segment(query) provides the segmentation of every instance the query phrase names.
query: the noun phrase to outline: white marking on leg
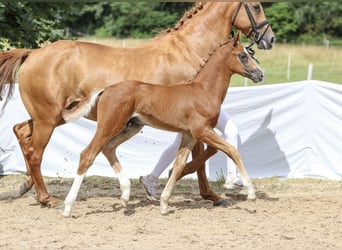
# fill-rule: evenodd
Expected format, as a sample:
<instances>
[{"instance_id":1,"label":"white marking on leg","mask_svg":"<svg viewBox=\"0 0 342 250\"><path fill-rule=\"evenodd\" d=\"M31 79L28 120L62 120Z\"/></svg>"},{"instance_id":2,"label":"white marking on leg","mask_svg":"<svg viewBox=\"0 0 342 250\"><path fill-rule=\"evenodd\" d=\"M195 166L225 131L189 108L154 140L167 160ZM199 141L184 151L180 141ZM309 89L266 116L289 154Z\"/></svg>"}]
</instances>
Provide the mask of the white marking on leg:
<instances>
[{"instance_id":1,"label":"white marking on leg","mask_svg":"<svg viewBox=\"0 0 342 250\"><path fill-rule=\"evenodd\" d=\"M241 179L243 183L243 186L246 187L247 191L247 199L250 200L255 200L256 198L255 190L254 189L253 185L251 181L247 181L241 174Z\"/></svg>"},{"instance_id":2,"label":"white marking on leg","mask_svg":"<svg viewBox=\"0 0 342 250\"><path fill-rule=\"evenodd\" d=\"M168 206L168 202L170 198L170 193L167 192L167 190L165 190L165 187L161 195L160 200L160 210L162 215L164 215L168 214L169 211Z\"/></svg>"},{"instance_id":3,"label":"white marking on leg","mask_svg":"<svg viewBox=\"0 0 342 250\"><path fill-rule=\"evenodd\" d=\"M120 186L120 188L122 192L121 198L123 206L126 207L127 207L127 203L130 197L130 193L131 183L129 179L123 171L121 170L120 172L116 173L119 180Z\"/></svg>"},{"instance_id":4,"label":"white marking on leg","mask_svg":"<svg viewBox=\"0 0 342 250\"><path fill-rule=\"evenodd\" d=\"M76 199L85 174L81 175L76 175L71 188L64 202L64 209L63 216L68 217L70 217L73 203Z\"/></svg>"},{"instance_id":5,"label":"white marking on leg","mask_svg":"<svg viewBox=\"0 0 342 250\"><path fill-rule=\"evenodd\" d=\"M255 200L256 198L256 196L253 185L251 182L248 182L246 185L247 191L247 195L248 193L247 198L249 200Z\"/></svg>"}]
</instances>

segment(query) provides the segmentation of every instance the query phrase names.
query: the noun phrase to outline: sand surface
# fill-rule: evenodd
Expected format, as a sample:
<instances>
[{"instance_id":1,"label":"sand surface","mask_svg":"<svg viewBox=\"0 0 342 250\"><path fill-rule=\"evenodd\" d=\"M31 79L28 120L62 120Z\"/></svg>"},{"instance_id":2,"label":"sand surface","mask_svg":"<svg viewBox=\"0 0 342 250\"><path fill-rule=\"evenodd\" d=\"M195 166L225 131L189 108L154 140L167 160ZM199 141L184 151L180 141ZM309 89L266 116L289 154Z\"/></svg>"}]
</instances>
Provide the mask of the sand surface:
<instances>
[{"instance_id":1,"label":"sand surface","mask_svg":"<svg viewBox=\"0 0 342 250\"><path fill-rule=\"evenodd\" d=\"M312 179L298 179L282 180L275 178L253 180L257 191L257 202L247 202L245 190L227 191L215 182L210 182L213 189L233 203L230 207L213 207L211 202L203 200L200 196L196 180L181 180L176 186L170 202L170 213L165 216L160 215L159 202L151 202L146 199L144 192L137 180L132 180L132 191L128 211L124 212L119 199L120 193L118 180L100 177L87 177L82 186L78 199L75 203L71 218L64 218L61 210L41 207L36 201L34 189L19 199L17 193L24 177L19 175L0 177L0 249L198 249L342 249L342 182ZM64 199L71 185L71 179L53 179L45 178L49 192L57 197ZM159 187L159 195L166 181L162 180Z\"/></svg>"}]
</instances>

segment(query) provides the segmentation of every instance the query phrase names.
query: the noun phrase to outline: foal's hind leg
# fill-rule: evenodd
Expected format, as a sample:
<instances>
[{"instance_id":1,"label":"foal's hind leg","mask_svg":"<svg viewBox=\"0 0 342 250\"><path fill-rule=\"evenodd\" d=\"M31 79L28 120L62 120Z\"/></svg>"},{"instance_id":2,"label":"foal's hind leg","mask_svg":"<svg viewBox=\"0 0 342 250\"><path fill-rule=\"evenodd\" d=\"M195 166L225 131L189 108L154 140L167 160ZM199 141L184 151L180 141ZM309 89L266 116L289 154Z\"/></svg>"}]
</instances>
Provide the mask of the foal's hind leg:
<instances>
[{"instance_id":1,"label":"foal's hind leg","mask_svg":"<svg viewBox=\"0 0 342 250\"><path fill-rule=\"evenodd\" d=\"M78 168L76 177L75 177L71 188L64 202L64 208L63 215L68 218L71 214L72 206L76 199L79 192L80 187L84 178L86 172L91 165L101 149L101 145L97 144L93 145L91 142L86 148L80 155L80 159L79 166Z\"/></svg>"},{"instance_id":2,"label":"foal's hind leg","mask_svg":"<svg viewBox=\"0 0 342 250\"><path fill-rule=\"evenodd\" d=\"M177 180L183 170L184 166L185 168L186 161L194 145L195 145L196 141L191 135L183 135L181 144L174 163L172 172L170 177L161 195L160 200L160 204L161 214L163 214L164 215L168 213L168 202L171 196L172 191Z\"/></svg>"},{"instance_id":3,"label":"foal's hind leg","mask_svg":"<svg viewBox=\"0 0 342 250\"><path fill-rule=\"evenodd\" d=\"M122 123L125 124L125 122L120 123L116 122L113 123L109 121L114 121L113 117L109 116L117 112L113 112L103 117L109 119L106 121L102 121L99 116L97 128L95 135L89 144L82 152L80 156L80 159L76 177L75 178L71 188L64 202L65 205L63 215L67 217L71 215L72 206L77 197L83 179L86 172L92 164L94 160L101 150L107 147L107 150L104 150L107 155L111 152L110 147L110 142L116 135L122 131Z\"/></svg>"},{"instance_id":4,"label":"foal's hind leg","mask_svg":"<svg viewBox=\"0 0 342 250\"><path fill-rule=\"evenodd\" d=\"M141 130L143 126L137 123L132 123L128 126L126 126L124 130L119 134L115 136L106 144L102 147L102 152L108 160L110 164L114 170L119 180L120 188L122 192L121 199L123 205L126 209L130 194L130 189L131 185L130 181L122 169L121 165L118 160L115 152L118 146L124 142L128 140L136 134Z\"/></svg>"},{"instance_id":5,"label":"foal's hind leg","mask_svg":"<svg viewBox=\"0 0 342 250\"><path fill-rule=\"evenodd\" d=\"M64 208L63 215L68 218L71 214L72 206L76 199L79 192L80 187L84 178L86 172L89 168L95 159L98 154L101 150L102 146L105 142L106 138L97 138L97 134L95 134L95 136L87 147L82 151L80 155L80 159L76 177L75 177L71 188L64 202Z\"/></svg>"}]
</instances>

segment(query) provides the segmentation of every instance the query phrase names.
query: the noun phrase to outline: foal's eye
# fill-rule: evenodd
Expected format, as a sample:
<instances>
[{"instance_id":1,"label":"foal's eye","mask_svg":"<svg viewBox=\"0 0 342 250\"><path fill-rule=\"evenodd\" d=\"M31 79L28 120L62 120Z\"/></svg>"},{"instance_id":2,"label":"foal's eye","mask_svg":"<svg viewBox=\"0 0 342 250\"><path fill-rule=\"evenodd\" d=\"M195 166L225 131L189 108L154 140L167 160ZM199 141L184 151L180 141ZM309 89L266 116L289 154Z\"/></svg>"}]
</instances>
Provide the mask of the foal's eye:
<instances>
[{"instance_id":1,"label":"foal's eye","mask_svg":"<svg viewBox=\"0 0 342 250\"><path fill-rule=\"evenodd\" d=\"M240 53L238 56L242 63L247 63L248 59L248 57L246 53Z\"/></svg>"}]
</instances>

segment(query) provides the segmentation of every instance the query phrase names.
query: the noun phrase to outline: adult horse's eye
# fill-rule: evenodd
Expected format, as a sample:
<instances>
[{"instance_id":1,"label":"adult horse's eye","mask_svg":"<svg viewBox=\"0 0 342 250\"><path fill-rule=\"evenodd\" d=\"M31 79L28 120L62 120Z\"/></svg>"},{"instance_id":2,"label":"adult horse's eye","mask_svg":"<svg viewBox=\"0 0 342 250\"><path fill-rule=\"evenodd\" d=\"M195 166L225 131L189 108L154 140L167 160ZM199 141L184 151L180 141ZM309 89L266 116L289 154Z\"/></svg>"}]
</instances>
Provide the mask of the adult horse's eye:
<instances>
[{"instance_id":1,"label":"adult horse's eye","mask_svg":"<svg viewBox=\"0 0 342 250\"><path fill-rule=\"evenodd\" d=\"M252 5L253 9L256 11L260 11L260 4L254 4L256 5Z\"/></svg>"}]
</instances>

